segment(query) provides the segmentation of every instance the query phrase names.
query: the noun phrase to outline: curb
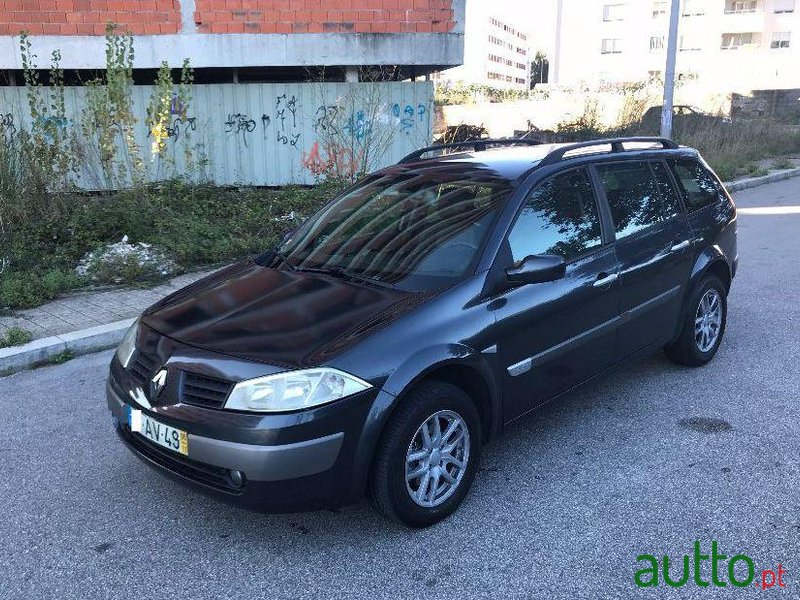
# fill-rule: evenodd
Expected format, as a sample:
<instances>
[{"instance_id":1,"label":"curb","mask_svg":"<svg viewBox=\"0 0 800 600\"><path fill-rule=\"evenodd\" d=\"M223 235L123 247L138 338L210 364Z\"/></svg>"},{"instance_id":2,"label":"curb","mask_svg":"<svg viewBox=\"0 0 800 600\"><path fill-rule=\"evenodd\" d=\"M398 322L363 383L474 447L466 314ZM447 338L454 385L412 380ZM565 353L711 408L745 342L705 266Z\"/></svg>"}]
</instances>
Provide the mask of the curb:
<instances>
[{"instance_id":1,"label":"curb","mask_svg":"<svg viewBox=\"0 0 800 600\"><path fill-rule=\"evenodd\" d=\"M732 193L791 178L800 176L800 168L794 168L774 172L765 176L742 179L737 181L724 183L724 185L729 192Z\"/></svg>"},{"instance_id":2,"label":"curb","mask_svg":"<svg viewBox=\"0 0 800 600\"><path fill-rule=\"evenodd\" d=\"M132 318L82 330L36 340L24 345L0 349L0 377L22 370L46 364L54 357L65 352L69 352L74 355L89 354L114 347L121 341L125 333L135 319Z\"/></svg>"}]
</instances>

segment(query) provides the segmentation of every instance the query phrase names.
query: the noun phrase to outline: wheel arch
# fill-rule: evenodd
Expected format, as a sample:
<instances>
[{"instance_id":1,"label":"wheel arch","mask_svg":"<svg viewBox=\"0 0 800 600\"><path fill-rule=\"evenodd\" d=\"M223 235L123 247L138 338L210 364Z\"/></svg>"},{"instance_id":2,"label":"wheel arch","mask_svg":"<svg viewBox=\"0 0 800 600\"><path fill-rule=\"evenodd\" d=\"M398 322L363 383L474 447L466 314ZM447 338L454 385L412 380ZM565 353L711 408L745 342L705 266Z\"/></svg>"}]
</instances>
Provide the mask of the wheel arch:
<instances>
[{"instance_id":1,"label":"wheel arch","mask_svg":"<svg viewBox=\"0 0 800 600\"><path fill-rule=\"evenodd\" d=\"M702 279L707 274L711 273L719 277L725 286L726 292L730 291L732 280L732 270L723 252L718 246L714 245L703 251L697 259L694 264L690 278L690 284L686 290L692 290Z\"/></svg>"},{"instance_id":2,"label":"wheel arch","mask_svg":"<svg viewBox=\"0 0 800 600\"><path fill-rule=\"evenodd\" d=\"M695 262L688 284L684 293L683 301L680 314L673 337L671 341L677 339L680 334L684 321L689 302L693 292L707 274L712 274L718 277L722 282L725 288L727 294L730 290L732 282L732 272L724 254L718 246L712 246L701 254Z\"/></svg>"},{"instance_id":3,"label":"wheel arch","mask_svg":"<svg viewBox=\"0 0 800 600\"><path fill-rule=\"evenodd\" d=\"M372 468L376 449L390 419L414 388L424 381L433 380L452 384L463 390L475 403L481 418L484 443L496 437L502 427L502 409L499 385L483 355L463 345L450 345L440 348L428 349L416 355L392 374L383 386L380 394L368 416L358 446L354 471L354 496L362 496L367 486L368 478Z\"/></svg>"}]
</instances>

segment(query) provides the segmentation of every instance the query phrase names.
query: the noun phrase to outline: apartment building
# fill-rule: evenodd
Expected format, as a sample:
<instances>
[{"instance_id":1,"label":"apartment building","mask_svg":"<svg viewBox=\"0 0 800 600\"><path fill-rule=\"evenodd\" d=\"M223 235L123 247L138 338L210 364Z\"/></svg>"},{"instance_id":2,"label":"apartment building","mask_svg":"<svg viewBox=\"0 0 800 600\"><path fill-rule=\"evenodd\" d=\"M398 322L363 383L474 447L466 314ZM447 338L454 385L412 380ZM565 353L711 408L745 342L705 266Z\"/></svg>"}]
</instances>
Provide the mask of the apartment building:
<instances>
[{"instance_id":1,"label":"apartment building","mask_svg":"<svg viewBox=\"0 0 800 600\"><path fill-rule=\"evenodd\" d=\"M530 35L520 23L515 22L513 10L504 10L500 15L496 4L480 0L472 0L467 3L464 42L464 62L463 66L448 70L437 75L436 80L489 86L494 88L526 90L530 88Z\"/></svg>"},{"instance_id":2,"label":"apartment building","mask_svg":"<svg viewBox=\"0 0 800 600\"><path fill-rule=\"evenodd\" d=\"M678 79L689 79L724 90L783 89L800 87L800 0L681 0L677 63ZM557 0L558 26L551 76L553 82L563 84L640 81L663 76L671 5L670 0Z\"/></svg>"}]
</instances>

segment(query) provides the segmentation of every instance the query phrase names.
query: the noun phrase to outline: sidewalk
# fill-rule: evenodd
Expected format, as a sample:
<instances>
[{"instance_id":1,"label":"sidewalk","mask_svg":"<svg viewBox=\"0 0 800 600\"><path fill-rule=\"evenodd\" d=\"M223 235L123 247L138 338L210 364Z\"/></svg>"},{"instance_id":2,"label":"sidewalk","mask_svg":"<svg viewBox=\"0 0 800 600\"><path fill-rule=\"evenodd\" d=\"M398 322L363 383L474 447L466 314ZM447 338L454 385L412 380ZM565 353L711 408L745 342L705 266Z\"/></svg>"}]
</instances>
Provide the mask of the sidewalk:
<instances>
[{"instance_id":1,"label":"sidewalk","mask_svg":"<svg viewBox=\"0 0 800 600\"><path fill-rule=\"evenodd\" d=\"M146 308L163 297L199 279L214 271L207 270L182 275L150 289L136 289L124 288L99 291L85 291L69 295L33 309L13 311L13 316L0 316L0 336L3 336L8 328L17 327L31 332L34 340L60 335L136 317Z\"/></svg>"}]
</instances>

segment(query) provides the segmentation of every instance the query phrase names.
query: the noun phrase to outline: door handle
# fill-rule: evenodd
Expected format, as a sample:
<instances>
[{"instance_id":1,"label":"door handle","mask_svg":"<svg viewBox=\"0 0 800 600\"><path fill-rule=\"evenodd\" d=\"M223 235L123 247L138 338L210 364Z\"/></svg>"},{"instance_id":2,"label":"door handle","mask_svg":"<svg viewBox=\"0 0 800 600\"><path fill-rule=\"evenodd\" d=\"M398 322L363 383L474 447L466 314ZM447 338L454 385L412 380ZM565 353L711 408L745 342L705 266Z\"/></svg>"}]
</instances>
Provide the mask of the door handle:
<instances>
[{"instance_id":1,"label":"door handle","mask_svg":"<svg viewBox=\"0 0 800 600\"><path fill-rule=\"evenodd\" d=\"M615 273L608 275L601 273L596 281L592 285L596 288L608 286L614 283L618 278L618 274Z\"/></svg>"},{"instance_id":2,"label":"door handle","mask_svg":"<svg viewBox=\"0 0 800 600\"><path fill-rule=\"evenodd\" d=\"M675 244L670 248L671 252L679 252L684 250L690 246L691 245L691 241L689 240L685 240L681 242L676 244Z\"/></svg>"}]
</instances>

